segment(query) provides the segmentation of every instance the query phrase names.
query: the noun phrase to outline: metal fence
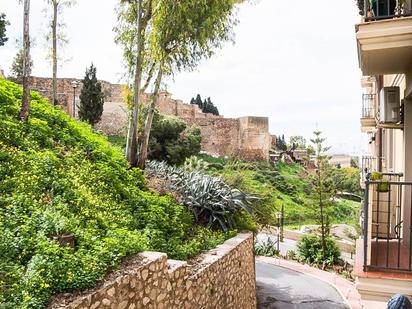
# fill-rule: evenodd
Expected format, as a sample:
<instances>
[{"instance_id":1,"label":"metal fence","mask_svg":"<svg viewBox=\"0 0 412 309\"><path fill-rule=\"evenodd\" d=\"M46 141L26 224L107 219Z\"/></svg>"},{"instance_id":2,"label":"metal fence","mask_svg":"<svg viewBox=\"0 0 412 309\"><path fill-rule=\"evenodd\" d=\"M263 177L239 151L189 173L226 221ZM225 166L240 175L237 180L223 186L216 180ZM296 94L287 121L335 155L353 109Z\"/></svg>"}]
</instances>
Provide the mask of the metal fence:
<instances>
[{"instance_id":1,"label":"metal fence","mask_svg":"<svg viewBox=\"0 0 412 309\"><path fill-rule=\"evenodd\" d=\"M362 118L375 118L375 106L376 94L363 94L362 101Z\"/></svg>"},{"instance_id":2,"label":"metal fence","mask_svg":"<svg viewBox=\"0 0 412 309\"><path fill-rule=\"evenodd\" d=\"M378 158L371 156L362 156L361 169L361 181L364 182L367 180L367 175L369 175L376 167L376 159Z\"/></svg>"},{"instance_id":3,"label":"metal fence","mask_svg":"<svg viewBox=\"0 0 412 309\"><path fill-rule=\"evenodd\" d=\"M365 21L370 21L388 19L399 17L411 16L411 12L405 6L400 4L400 1L396 0L364 0L364 13Z\"/></svg>"},{"instance_id":4,"label":"metal fence","mask_svg":"<svg viewBox=\"0 0 412 309\"><path fill-rule=\"evenodd\" d=\"M363 228L364 238L364 266L365 270L371 269L412 271L412 229L411 225L412 219L412 182L404 182L400 181L402 174L388 173L382 173L382 179L372 180L369 174L365 183L364 216L364 224Z\"/></svg>"}]
</instances>

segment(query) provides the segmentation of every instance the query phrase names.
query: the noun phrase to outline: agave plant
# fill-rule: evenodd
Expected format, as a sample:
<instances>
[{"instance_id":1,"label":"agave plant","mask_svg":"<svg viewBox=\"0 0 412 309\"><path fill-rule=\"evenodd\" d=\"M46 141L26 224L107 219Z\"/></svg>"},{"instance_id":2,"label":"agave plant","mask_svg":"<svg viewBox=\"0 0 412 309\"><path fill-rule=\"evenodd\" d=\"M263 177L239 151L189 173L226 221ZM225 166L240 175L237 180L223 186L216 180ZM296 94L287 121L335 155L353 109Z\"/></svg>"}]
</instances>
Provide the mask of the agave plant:
<instances>
[{"instance_id":1,"label":"agave plant","mask_svg":"<svg viewBox=\"0 0 412 309\"><path fill-rule=\"evenodd\" d=\"M239 190L229 188L220 178L207 175L197 172L186 172L181 169L171 166L164 162L150 161L146 168L147 175L169 180L171 190L177 192L181 195L183 204L192 210L197 223L204 224L210 227L218 225L225 231L235 227L234 216L237 212L243 210L252 215L251 203L256 197L250 196Z\"/></svg>"},{"instance_id":2,"label":"agave plant","mask_svg":"<svg viewBox=\"0 0 412 309\"><path fill-rule=\"evenodd\" d=\"M266 240L256 241L255 244L254 250L256 255L260 256L264 256L271 257L279 256L279 251L275 248L277 248L277 241L274 240L268 236Z\"/></svg>"}]
</instances>

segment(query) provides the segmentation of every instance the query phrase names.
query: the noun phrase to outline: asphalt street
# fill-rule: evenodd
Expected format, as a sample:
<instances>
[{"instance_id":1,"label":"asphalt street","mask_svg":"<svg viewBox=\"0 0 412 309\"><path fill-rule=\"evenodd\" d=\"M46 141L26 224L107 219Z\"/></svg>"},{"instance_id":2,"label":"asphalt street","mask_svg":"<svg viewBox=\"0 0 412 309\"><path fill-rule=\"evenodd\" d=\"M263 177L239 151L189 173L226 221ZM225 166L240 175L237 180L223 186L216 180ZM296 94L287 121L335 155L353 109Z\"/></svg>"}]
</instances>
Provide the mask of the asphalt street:
<instances>
[{"instance_id":1,"label":"asphalt street","mask_svg":"<svg viewBox=\"0 0 412 309\"><path fill-rule=\"evenodd\" d=\"M258 309L329 309L333 308L342 309L350 308L344 301L342 297L334 287L325 282L308 275L278 266L258 261L256 263L257 288L258 296Z\"/></svg>"}]
</instances>

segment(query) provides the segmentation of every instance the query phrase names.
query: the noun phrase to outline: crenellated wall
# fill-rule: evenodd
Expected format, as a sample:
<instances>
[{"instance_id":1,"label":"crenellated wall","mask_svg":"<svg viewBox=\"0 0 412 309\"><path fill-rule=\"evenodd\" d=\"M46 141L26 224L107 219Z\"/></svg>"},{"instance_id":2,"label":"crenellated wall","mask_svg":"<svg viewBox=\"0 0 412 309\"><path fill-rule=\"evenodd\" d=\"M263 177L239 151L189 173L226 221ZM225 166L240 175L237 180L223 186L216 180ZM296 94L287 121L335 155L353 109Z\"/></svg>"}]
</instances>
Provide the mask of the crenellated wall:
<instances>
[{"instance_id":1,"label":"crenellated wall","mask_svg":"<svg viewBox=\"0 0 412 309\"><path fill-rule=\"evenodd\" d=\"M184 261L168 260L166 254L154 252L144 252L138 256L138 264L131 268L121 270L118 276L104 283L101 287L83 295L68 303L63 300L50 305L48 309L94 309L98 308L133 309L145 308L150 309L213 309L219 308L230 309L256 309L256 285L253 246L253 234L245 233L228 240L223 244L197 258L198 262L189 264Z\"/></svg>"},{"instance_id":2,"label":"crenellated wall","mask_svg":"<svg viewBox=\"0 0 412 309\"><path fill-rule=\"evenodd\" d=\"M187 104L180 100L172 99L171 94L167 92L160 92L157 107L162 114L173 115L181 118L190 126L200 126L202 138L202 152L217 156L237 157L247 160L268 160L272 139L269 133L268 117L245 117L234 119L202 112L198 106L193 104ZM122 96L123 85L117 84L111 84L105 81L101 81L103 90L105 94L105 102L102 120L96 125L96 129L100 130L109 135L125 135L127 131L128 110ZM58 79L58 95L59 103L68 114L73 115L73 89L71 84L74 79L64 78L66 79ZM45 97L51 98L52 81L48 78L31 77L32 90L37 90ZM79 104L78 96L81 90L81 80L75 80L79 82L79 86L76 90L76 104ZM143 94L141 98L145 104L149 102L150 94Z\"/></svg>"}]
</instances>

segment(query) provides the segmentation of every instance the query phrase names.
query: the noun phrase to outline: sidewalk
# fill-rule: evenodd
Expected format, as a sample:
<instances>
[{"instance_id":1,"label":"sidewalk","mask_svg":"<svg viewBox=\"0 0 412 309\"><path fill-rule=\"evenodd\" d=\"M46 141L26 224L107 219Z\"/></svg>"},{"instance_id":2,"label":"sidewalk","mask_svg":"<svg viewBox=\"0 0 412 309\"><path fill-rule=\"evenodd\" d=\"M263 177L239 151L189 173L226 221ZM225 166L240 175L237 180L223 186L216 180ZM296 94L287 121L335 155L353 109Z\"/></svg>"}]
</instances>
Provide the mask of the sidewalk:
<instances>
[{"instance_id":1,"label":"sidewalk","mask_svg":"<svg viewBox=\"0 0 412 309\"><path fill-rule=\"evenodd\" d=\"M257 262L262 262L282 267L299 272L312 276L329 284L333 286L342 296L347 302L350 307L354 309L386 309L386 303L378 302L366 301L362 301L360 296L355 287L355 284L335 274L328 272L312 267L308 265L304 265L294 261L290 261L281 259L257 256L256 259Z\"/></svg>"}]
</instances>

